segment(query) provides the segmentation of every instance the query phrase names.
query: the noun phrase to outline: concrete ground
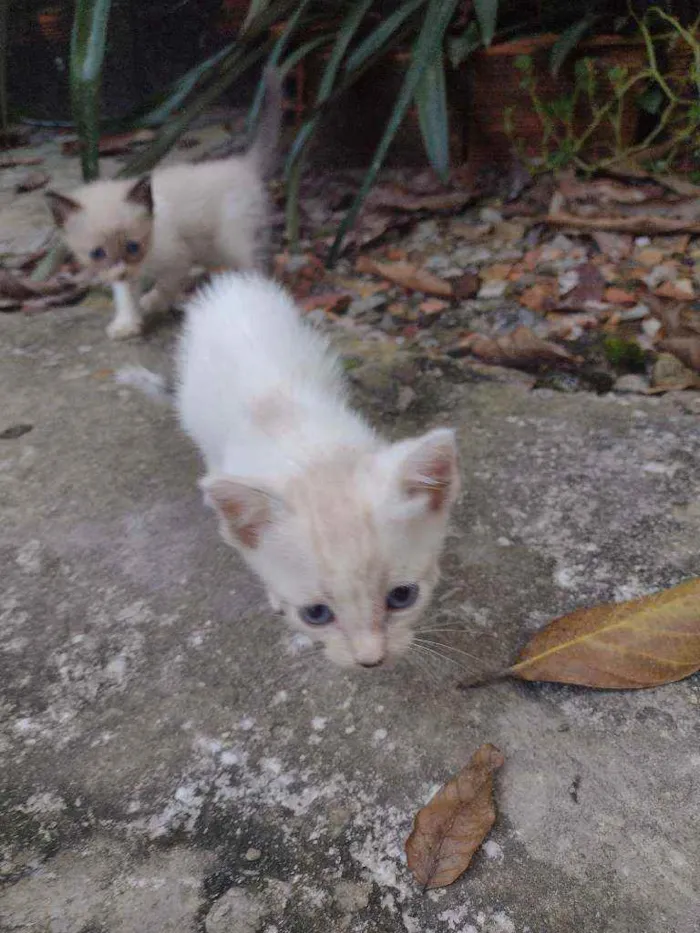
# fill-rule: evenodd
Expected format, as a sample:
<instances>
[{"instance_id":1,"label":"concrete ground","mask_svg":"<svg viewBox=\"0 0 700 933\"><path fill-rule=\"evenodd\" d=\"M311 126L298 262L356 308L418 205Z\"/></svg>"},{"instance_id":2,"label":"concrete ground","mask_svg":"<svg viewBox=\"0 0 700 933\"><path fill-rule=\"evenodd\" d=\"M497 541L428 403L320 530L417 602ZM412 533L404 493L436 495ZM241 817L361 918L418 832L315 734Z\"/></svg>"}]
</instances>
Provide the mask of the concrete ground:
<instances>
[{"instance_id":1,"label":"concrete ground","mask_svg":"<svg viewBox=\"0 0 700 933\"><path fill-rule=\"evenodd\" d=\"M106 298L32 317L0 316L0 431L19 424L32 427L20 437L0 439L0 930L4 933L331 933L696 933L700 928L700 678L650 691L605 693L566 687L504 683L464 694L454 690L458 677L506 664L530 631L580 604L631 597L700 573L699 397L690 394L654 398L557 394L472 375L464 368L419 373L391 359L365 363L354 370L360 402L396 435L441 422L456 424L461 436L465 490L444 559L444 580L427 624L462 630L443 634L453 661L417 657L389 671L343 672L291 637L267 609L261 589L221 541L196 489L198 461L166 410L114 381L114 371L131 362L164 371L177 325L162 327L144 341L112 345L105 336ZM417 808L487 740L502 748L507 763L496 779L499 820L466 876L447 890L424 895L404 868L403 846ZM401 381L414 381L415 401L398 416Z\"/></svg>"}]
</instances>

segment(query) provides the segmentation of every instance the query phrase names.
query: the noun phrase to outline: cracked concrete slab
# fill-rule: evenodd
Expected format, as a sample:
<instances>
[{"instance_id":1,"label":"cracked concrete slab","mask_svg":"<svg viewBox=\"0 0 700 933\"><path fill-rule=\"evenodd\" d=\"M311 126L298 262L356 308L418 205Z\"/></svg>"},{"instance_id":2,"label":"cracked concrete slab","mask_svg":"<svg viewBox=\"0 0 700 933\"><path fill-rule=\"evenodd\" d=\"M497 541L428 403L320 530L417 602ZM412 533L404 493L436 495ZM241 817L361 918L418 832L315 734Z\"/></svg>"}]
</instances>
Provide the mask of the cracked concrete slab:
<instances>
[{"instance_id":1,"label":"cracked concrete slab","mask_svg":"<svg viewBox=\"0 0 700 933\"><path fill-rule=\"evenodd\" d=\"M197 459L168 412L114 381L113 372L126 363L164 370L176 327L166 326L144 341L115 346L104 338L105 300L32 317L5 314L0 321L0 430L20 422L33 428L21 437L0 441L0 873L1 933L166 933L170 931L419 933L697 933L700 895L700 679L653 690L621 693L508 683L460 695L454 685L462 675L505 664L531 630L578 605L638 595L700 573L699 425L693 396L638 398L556 394L470 376L467 368L413 373L414 403L397 417L401 380L379 363L353 369L359 401L396 436L427 424L454 423L460 431L465 489L443 563L444 580L426 624L444 629L450 660L418 655L391 671L344 673L291 637L267 611L263 591L222 543L196 491ZM403 844L417 809L486 740L500 746L507 760L496 781L500 817L466 877L447 890L424 895L404 868Z\"/></svg>"}]
</instances>

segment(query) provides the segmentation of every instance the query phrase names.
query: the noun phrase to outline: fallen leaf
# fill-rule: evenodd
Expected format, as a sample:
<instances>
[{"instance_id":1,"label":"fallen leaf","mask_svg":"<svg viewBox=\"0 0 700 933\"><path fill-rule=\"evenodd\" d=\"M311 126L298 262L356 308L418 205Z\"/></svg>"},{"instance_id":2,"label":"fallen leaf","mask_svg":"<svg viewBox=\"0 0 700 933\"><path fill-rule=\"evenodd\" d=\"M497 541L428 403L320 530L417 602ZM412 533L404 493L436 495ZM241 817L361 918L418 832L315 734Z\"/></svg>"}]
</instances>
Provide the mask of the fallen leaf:
<instances>
[{"instance_id":1,"label":"fallen leaf","mask_svg":"<svg viewBox=\"0 0 700 933\"><path fill-rule=\"evenodd\" d=\"M496 747L485 743L474 754L469 764L450 780L416 815L413 829L405 845L408 867L418 882L427 889L449 886L467 870L473 856L494 824L496 813L493 797L493 775L504 763L504 757Z\"/></svg>"},{"instance_id":2,"label":"fallen leaf","mask_svg":"<svg viewBox=\"0 0 700 933\"><path fill-rule=\"evenodd\" d=\"M554 226L562 226L582 230L629 233L639 235L649 235L679 233L700 234L700 224L696 221L657 215L642 215L618 217L596 216L582 216L558 210L538 219L538 221Z\"/></svg>"},{"instance_id":3,"label":"fallen leaf","mask_svg":"<svg viewBox=\"0 0 700 933\"><path fill-rule=\"evenodd\" d=\"M452 285L455 297L462 299L472 299L477 295L480 285L480 279L477 273L467 272L458 278L452 280Z\"/></svg>"},{"instance_id":4,"label":"fallen leaf","mask_svg":"<svg viewBox=\"0 0 700 933\"><path fill-rule=\"evenodd\" d=\"M667 254L660 249L647 247L638 251L635 256L636 261L643 266L648 268L652 268L662 263Z\"/></svg>"},{"instance_id":5,"label":"fallen leaf","mask_svg":"<svg viewBox=\"0 0 700 933\"><path fill-rule=\"evenodd\" d=\"M435 298L424 300L419 306L419 310L423 316L430 320L434 319L442 313L445 309L449 307L449 303L443 300Z\"/></svg>"},{"instance_id":6,"label":"fallen leaf","mask_svg":"<svg viewBox=\"0 0 700 933\"><path fill-rule=\"evenodd\" d=\"M558 283L553 279L547 279L538 282L523 292L519 298L520 304L536 312L545 312L550 310L554 310L558 303Z\"/></svg>"},{"instance_id":7,"label":"fallen leaf","mask_svg":"<svg viewBox=\"0 0 700 933\"><path fill-rule=\"evenodd\" d=\"M9 271L0 269L0 301L6 310L22 309L28 312L44 310L50 307L72 303L80 299L88 290L87 284L77 276L61 273L48 280L34 282L28 276L20 276Z\"/></svg>"},{"instance_id":8,"label":"fallen leaf","mask_svg":"<svg viewBox=\"0 0 700 933\"><path fill-rule=\"evenodd\" d=\"M508 279L513 265L512 263L497 263L481 269L481 277L483 281L503 281Z\"/></svg>"},{"instance_id":9,"label":"fallen leaf","mask_svg":"<svg viewBox=\"0 0 700 933\"><path fill-rule=\"evenodd\" d=\"M319 293L321 294L311 295L300 302L301 309L305 313L318 309L328 312L339 314L346 311L351 301L351 295L343 293Z\"/></svg>"},{"instance_id":10,"label":"fallen leaf","mask_svg":"<svg viewBox=\"0 0 700 933\"><path fill-rule=\"evenodd\" d=\"M591 235L594 241L602 253L615 261L625 258L631 255L634 243L633 238L629 235L597 231L593 231Z\"/></svg>"},{"instance_id":11,"label":"fallen leaf","mask_svg":"<svg viewBox=\"0 0 700 933\"><path fill-rule=\"evenodd\" d=\"M466 335L458 344L447 351L449 355L459 357L471 354L486 362L507 366L520 367L539 366L543 364L572 363L578 361L567 350L555 344L540 338L525 326L520 326L511 333L497 338L476 334Z\"/></svg>"},{"instance_id":12,"label":"fallen leaf","mask_svg":"<svg viewBox=\"0 0 700 933\"><path fill-rule=\"evenodd\" d=\"M42 188L46 186L50 180L50 175L45 172L40 171L36 171L28 174L15 186L15 193L28 193Z\"/></svg>"},{"instance_id":13,"label":"fallen leaf","mask_svg":"<svg viewBox=\"0 0 700 933\"><path fill-rule=\"evenodd\" d=\"M666 281L662 283L654 289L654 294L659 297L672 299L678 301L692 301L696 297L693 284L689 279L679 279L675 281Z\"/></svg>"},{"instance_id":14,"label":"fallen leaf","mask_svg":"<svg viewBox=\"0 0 700 933\"><path fill-rule=\"evenodd\" d=\"M421 211L435 212L440 211L453 211L461 209L474 199L473 194L463 190L452 191L430 194L416 195L397 188L393 188L378 186L367 200L369 207L378 207L410 212Z\"/></svg>"},{"instance_id":15,"label":"fallen leaf","mask_svg":"<svg viewBox=\"0 0 700 933\"><path fill-rule=\"evenodd\" d=\"M493 225L489 223L480 222L471 224L460 221L456 221L451 224L450 229L453 234L470 242L474 242L482 239L492 231Z\"/></svg>"},{"instance_id":16,"label":"fallen leaf","mask_svg":"<svg viewBox=\"0 0 700 933\"><path fill-rule=\"evenodd\" d=\"M579 610L556 620L534 636L520 654L516 663L506 673L518 679L566 683L606 689L634 689L656 686L684 679L700 669L700 579L693 579L668 590L636 600Z\"/></svg>"},{"instance_id":17,"label":"fallen leaf","mask_svg":"<svg viewBox=\"0 0 700 933\"><path fill-rule=\"evenodd\" d=\"M15 168L15 167L32 166L42 164L45 160L41 157L21 157L12 157L0 158L0 169Z\"/></svg>"},{"instance_id":18,"label":"fallen leaf","mask_svg":"<svg viewBox=\"0 0 700 933\"><path fill-rule=\"evenodd\" d=\"M373 260L368 257L361 257L364 261L361 270L358 263L358 271L370 271L407 289L441 297L452 297L452 287L449 282L441 279L431 273L408 262L402 261L391 263L386 263Z\"/></svg>"},{"instance_id":19,"label":"fallen leaf","mask_svg":"<svg viewBox=\"0 0 700 933\"><path fill-rule=\"evenodd\" d=\"M589 262L575 268L578 275L578 284L568 293L564 302L560 303L559 308L578 310L583 307L589 302L598 302L602 300L604 291L605 281L598 267Z\"/></svg>"},{"instance_id":20,"label":"fallen leaf","mask_svg":"<svg viewBox=\"0 0 700 933\"><path fill-rule=\"evenodd\" d=\"M606 303L620 305L635 305L638 300L637 296L633 293L624 289L617 287L610 287L605 290L603 297Z\"/></svg>"},{"instance_id":21,"label":"fallen leaf","mask_svg":"<svg viewBox=\"0 0 700 933\"><path fill-rule=\"evenodd\" d=\"M135 144L144 144L152 141L155 137L155 131L148 129L141 129L118 134L107 135L100 138L98 146L100 156L115 156L129 153ZM73 156L78 154L81 150L81 142L77 139L65 141L62 145L61 150L64 155Z\"/></svg>"},{"instance_id":22,"label":"fallen leaf","mask_svg":"<svg viewBox=\"0 0 700 933\"><path fill-rule=\"evenodd\" d=\"M0 432L0 439L5 440L17 439L23 436L27 433L33 430L33 425L29 424L17 423L1 431Z\"/></svg>"},{"instance_id":23,"label":"fallen leaf","mask_svg":"<svg viewBox=\"0 0 700 933\"><path fill-rule=\"evenodd\" d=\"M651 388L650 393L655 394L671 391L682 391L693 388L700 388L700 377L685 366L680 359L669 353L661 353L658 357L653 366L651 377Z\"/></svg>"},{"instance_id":24,"label":"fallen leaf","mask_svg":"<svg viewBox=\"0 0 700 933\"><path fill-rule=\"evenodd\" d=\"M681 337L673 337L667 338L659 342L659 348L672 354L688 367L700 373L700 336L683 336Z\"/></svg>"}]
</instances>

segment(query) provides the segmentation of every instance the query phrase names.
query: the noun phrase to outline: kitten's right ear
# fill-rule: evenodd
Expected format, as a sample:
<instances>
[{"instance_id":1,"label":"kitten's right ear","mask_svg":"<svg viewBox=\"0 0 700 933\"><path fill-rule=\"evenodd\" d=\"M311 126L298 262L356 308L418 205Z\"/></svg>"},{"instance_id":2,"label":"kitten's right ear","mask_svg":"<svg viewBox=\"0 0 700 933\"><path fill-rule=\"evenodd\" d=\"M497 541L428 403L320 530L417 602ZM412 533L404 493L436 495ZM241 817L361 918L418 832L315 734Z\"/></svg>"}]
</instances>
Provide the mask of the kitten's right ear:
<instances>
[{"instance_id":1,"label":"kitten's right ear","mask_svg":"<svg viewBox=\"0 0 700 933\"><path fill-rule=\"evenodd\" d=\"M129 190L126 196L126 200L132 203L144 208L148 214L153 214L154 205L153 201L152 184L150 175L146 175L138 180Z\"/></svg>"},{"instance_id":2,"label":"kitten's right ear","mask_svg":"<svg viewBox=\"0 0 700 933\"><path fill-rule=\"evenodd\" d=\"M234 546L239 545L252 550L258 548L263 530L272 523L275 513L279 511L282 504L278 498L267 492L235 479L223 476L206 476L198 483L204 494L205 503L215 509L220 519L220 529L225 540Z\"/></svg>"},{"instance_id":3,"label":"kitten's right ear","mask_svg":"<svg viewBox=\"0 0 700 933\"><path fill-rule=\"evenodd\" d=\"M82 210L82 205L75 200L65 195L49 190L45 194L56 225L60 228L64 227L66 222L72 214Z\"/></svg>"}]
</instances>

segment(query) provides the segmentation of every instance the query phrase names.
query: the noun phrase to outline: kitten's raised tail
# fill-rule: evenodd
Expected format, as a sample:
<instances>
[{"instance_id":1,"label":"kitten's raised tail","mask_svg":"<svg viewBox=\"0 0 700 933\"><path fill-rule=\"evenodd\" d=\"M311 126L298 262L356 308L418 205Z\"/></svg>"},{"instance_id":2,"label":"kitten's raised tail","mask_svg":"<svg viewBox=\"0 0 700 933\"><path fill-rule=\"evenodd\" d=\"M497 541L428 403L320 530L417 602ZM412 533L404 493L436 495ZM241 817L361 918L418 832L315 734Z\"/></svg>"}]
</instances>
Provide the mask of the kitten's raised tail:
<instances>
[{"instance_id":1,"label":"kitten's raised tail","mask_svg":"<svg viewBox=\"0 0 700 933\"><path fill-rule=\"evenodd\" d=\"M165 377L141 366L127 366L122 368L115 373L115 379L118 384L131 386L158 403L172 407L174 405L175 385Z\"/></svg>"},{"instance_id":2,"label":"kitten's raised tail","mask_svg":"<svg viewBox=\"0 0 700 933\"><path fill-rule=\"evenodd\" d=\"M273 171L275 167L278 143L282 118L282 105L283 101L282 82L279 72L276 68L269 66L265 69L263 77L264 85L264 98L262 108L255 135L248 153L254 161L263 177L269 176Z\"/></svg>"}]
</instances>

